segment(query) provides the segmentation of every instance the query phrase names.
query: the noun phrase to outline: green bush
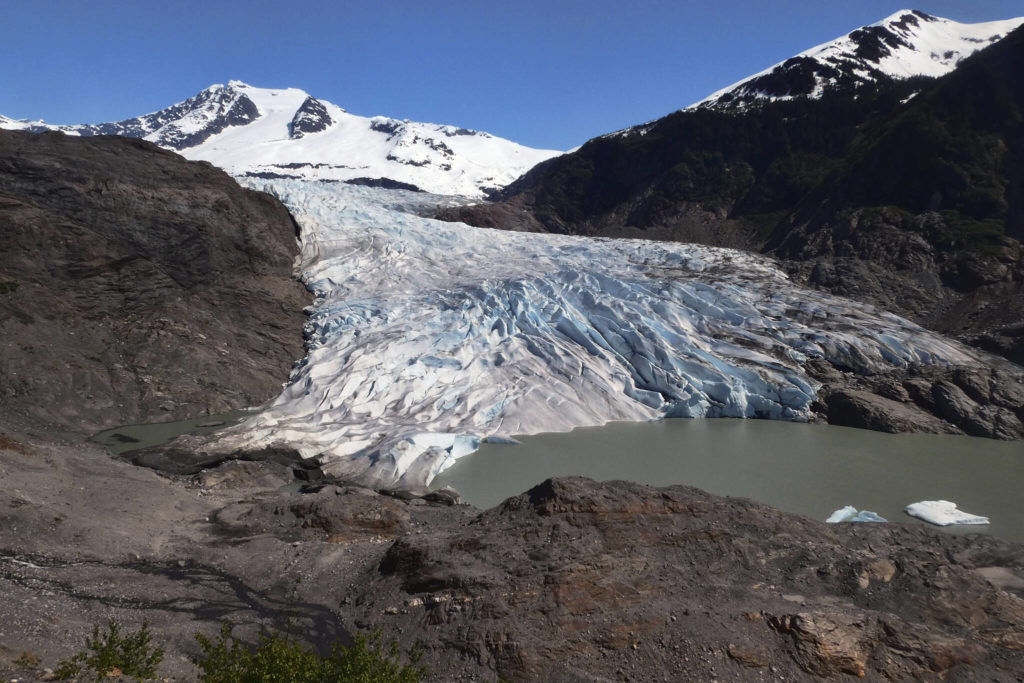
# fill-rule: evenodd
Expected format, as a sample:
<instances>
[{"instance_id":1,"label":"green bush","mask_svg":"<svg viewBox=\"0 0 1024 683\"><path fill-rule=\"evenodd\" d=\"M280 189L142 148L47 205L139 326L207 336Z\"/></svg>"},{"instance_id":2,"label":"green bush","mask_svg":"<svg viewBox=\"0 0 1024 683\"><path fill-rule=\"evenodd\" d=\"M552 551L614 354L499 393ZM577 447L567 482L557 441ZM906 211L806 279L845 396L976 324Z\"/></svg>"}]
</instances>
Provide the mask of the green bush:
<instances>
[{"instance_id":1,"label":"green bush","mask_svg":"<svg viewBox=\"0 0 1024 683\"><path fill-rule=\"evenodd\" d=\"M18 289L19 285L18 281L0 281L0 294L10 294L14 292Z\"/></svg>"},{"instance_id":2,"label":"green bush","mask_svg":"<svg viewBox=\"0 0 1024 683\"><path fill-rule=\"evenodd\" d=\"M122 635L121 625L111 619L108 623L106 633L102 634L99 626L94 627L91 638L86 639L86 648L71 658L60 663L54 673L57 680L66 680L76 677L84 670L95 675L95 681L101 681L108 676L119 675L131 676L138 680L155 679L156 669L163 657L163 649L152 647L148 622L144 621L139 631Z\"/></svg>"},{"instance_id":3,"label":"green bush","mask_svg":"<svg viewBox=\"0 0 1024 683\"><path fill-rule=\"evenodd\" d=\"M37 656L30 652L24 651L14 660L14 664L20 667L27 668L37 668L40 662Z\"/></svg>"},{"instance_id":4,"label":"green bush","mask_svg":"<svg viewBox=\"0 0 1024 683\"><path fill-rule=\"evenodd\" d=\"M409 653L410 664L401 664L397 644L383 645L380 632L357 634L350 648L336 643L328 656L322 656L290 635L279 633L261 634L255 647L234 638L230 623L225 622L215 641L200 634L195 635L203 654L194 660L201 672L200 680L206 683L328 683L332 682L361 683L418 683L425 674L425 668L417 666L420 656L418 649Z\"/></svg>"}]
</instances>

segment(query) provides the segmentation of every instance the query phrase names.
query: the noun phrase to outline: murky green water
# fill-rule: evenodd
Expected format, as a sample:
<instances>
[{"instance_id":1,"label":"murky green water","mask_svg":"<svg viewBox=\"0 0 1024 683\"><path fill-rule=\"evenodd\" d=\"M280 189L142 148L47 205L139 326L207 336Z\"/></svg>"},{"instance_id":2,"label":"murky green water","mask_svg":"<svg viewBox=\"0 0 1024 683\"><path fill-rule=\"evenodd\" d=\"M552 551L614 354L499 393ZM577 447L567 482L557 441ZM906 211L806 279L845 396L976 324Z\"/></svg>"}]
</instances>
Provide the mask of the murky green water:
<instances>
[{"instance_id":1,"label":"murky green water","mask_svg":"<svg viewBox=\"0 0 1024 683\"><path fill-rule=\"evenodd\" d=\"M169 422L122 426L101 432L93 436L92 440L104 446L114 454L119 454L154 446L162 445L183 434L208 434L239 423L254 413L247 410L237 410L225 413L204 416Z\"/></svg>"},{"instance_id":2,"label":"murky green water","mask_svg":"<svg viewBox=\"0 0 1024 683\"><path fill-rule=\"evenodd\" d=\"M719 495L740 496L821 520L845 504L874 511L891 521L918 523L903 512L905 505L922 500L946 499L956 502L961 509L991 518L991 525L953 528L952 533L985 532L1024 543L1024 443L966 437L906 434L892 435L848 428L756 420L677 420L644 423L617 423L565 433L521 437L522 445L485 445L475 454L464 458L433 481L432 487L449 485L461 492L465 500L479 507L489 507L554 475L581 475L600 480L624 479L652 485L688 484Z\"/></svg>"}]
</instances>

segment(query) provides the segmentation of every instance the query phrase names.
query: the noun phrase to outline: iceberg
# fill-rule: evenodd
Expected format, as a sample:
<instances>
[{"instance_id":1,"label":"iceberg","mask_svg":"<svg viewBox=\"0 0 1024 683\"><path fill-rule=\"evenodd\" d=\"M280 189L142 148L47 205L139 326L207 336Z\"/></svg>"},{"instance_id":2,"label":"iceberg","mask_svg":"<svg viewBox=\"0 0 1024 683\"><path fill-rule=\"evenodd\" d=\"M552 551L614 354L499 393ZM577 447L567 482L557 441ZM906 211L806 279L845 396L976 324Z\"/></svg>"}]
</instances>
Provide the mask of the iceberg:
<instances>
[{"instance_id":1,"label":"iceberg","mask_svg":"<svg viewBox=\"0 0 1024 683\"><path fill-rule=\"evenodd\" d=\"M826 523L861 522L887 522L888 520L871 511L858 511L854 506L848 505L835 511L826 519Z\"/></svg>"},{"instance_id":2,"label":"iceberg","mask_svg":"<svg viewBox=\"0 0 1024 683\"><path fill-rule=\"evenodd\" d=\"M984 525L990 523L989 518L968 513L957 509L956 503L943 500L935 501L921 501L907 506L905 512L910 515L939 526L960 525Z\"/></svg>"}]
</instances>

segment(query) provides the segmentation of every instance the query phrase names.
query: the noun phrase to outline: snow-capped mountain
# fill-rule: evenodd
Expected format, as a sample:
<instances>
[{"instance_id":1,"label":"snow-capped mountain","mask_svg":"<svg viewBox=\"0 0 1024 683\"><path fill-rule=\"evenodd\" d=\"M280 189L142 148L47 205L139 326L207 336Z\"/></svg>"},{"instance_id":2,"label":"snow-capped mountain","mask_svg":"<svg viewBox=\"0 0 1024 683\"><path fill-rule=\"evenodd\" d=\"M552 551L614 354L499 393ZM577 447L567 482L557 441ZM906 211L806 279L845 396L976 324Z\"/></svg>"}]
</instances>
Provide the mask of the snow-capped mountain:
<instances>
[{"instance_id":1,"label":"snow-capped mountain","mask_svg":"<svg viewBox=\"0 0 1024 683\"><path fill-rule=\"evenodd\" d=\"M560 152L532 149L489 134L453 126L411 122L379 116L370 118L351 114L335 104L314 98L300 89L264 89L231 80L228 85L214 85L187 100L155 113L113 123L60 126L0 117L0 128L40 131L55 130L78 135L118 135L143 138L193 159L208 161L239 177L337 181L424 190L430 193L481 197L490 189L502 187L538 163Z\"/></svg>"},{"instance_id":2,"label":"snow-capped mountain","mask_svg":"<svg viewBox=\"0 0 1024 683\"><path fill-rule=\"evenodd\" d=\"M725 109L742 108L758 101L784 99L802 96L817 97L829 89L850 90L884 78L904 79L916 76L938 77L950 72L966 57L999 40L1024 23L1024 17L999 21L967 24L929 15L918 10L902 10L877 23L859 28L844 36L812 48L714 93L689 107Z\"/></svg>"}]
</instances>

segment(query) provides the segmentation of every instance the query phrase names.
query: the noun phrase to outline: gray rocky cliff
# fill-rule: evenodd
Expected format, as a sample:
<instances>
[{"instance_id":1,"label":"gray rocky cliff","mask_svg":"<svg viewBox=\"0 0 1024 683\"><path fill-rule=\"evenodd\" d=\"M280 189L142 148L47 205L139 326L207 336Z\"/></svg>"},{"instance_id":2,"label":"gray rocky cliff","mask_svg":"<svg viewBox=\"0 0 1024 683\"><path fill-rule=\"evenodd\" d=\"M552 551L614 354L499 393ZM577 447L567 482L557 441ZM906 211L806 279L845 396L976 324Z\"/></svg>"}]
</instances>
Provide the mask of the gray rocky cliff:
<instances>
[{"instance_id":1,"label":"gray rocky cliff","mask_svg":"<svg viewBox=\"0 0 1024 683\"><path fill-rule=\"evenodd\" d=\"M4 416L52 424L82 433L131 422L160 421L255 405L275 395L294 361L302 357L303 308L311 298L292 275L297 228L283 205L267 195L244 189L226 174L208 164L191 162L144 141L117 137L78 138L57 133L36 134L0 131L0 289L0 337L4 346L0 368L0 411Z\"/></svg>"}]
</instances>

